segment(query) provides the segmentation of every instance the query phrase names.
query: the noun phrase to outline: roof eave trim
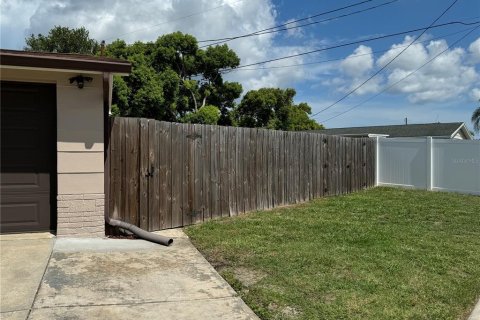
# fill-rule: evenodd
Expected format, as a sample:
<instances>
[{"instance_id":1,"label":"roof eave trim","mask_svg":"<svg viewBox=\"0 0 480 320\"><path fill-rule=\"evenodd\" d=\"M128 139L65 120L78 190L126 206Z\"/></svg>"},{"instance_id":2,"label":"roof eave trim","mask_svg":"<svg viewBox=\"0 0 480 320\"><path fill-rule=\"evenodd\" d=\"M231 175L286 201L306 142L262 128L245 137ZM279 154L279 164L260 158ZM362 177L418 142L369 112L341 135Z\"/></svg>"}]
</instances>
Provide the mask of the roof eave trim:
<instances>
[{"instance_id":1,"label":"roof eave trim","mask_svg":"<svg viewBox=\"0 0 480 320\"><path fill-rule=\"evenodd\" d=\"M67 59L56 57L40 57L10 54L8 53L3 53L0 55L1 59L1 65L10 66L26 67L48 69L58 69L81 70L104 72L109 72L117 74L129 74L132 68L131 64L127 62L123 63L119 62L98 61L90 60L80 60Z\"/></svg>"},{"instance_id":2,"label":"roof eave trim","mask_svg":"<svg viewBox=\"0 0 480 320\"><path fill-rule=\"evenodd\" d=\"M471 135L464 122L462 122L462 124L454 131L450 137L450 138L454 138L457 133L461 130L464 134L469 140L473 140L473 136Z\"/></svg>"}]
</instances>

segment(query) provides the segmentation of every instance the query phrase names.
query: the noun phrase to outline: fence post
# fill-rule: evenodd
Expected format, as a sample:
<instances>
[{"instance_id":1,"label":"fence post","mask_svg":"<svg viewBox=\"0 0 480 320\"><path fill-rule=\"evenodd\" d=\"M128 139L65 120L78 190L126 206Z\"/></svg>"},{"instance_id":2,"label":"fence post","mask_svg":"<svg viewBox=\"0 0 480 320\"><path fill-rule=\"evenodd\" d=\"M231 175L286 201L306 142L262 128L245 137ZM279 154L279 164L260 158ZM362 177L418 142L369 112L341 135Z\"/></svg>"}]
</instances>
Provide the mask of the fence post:
<instances>
[{"instance_id":1,"label":"fence post","mask_svg":"<svg viewBox=\"0 0 480 320\"><path fill-rule=\"evenodd\" d=\"M380 137L376 135L375 139L376 139L375 158L375 186L379 186L380 178L380 161L379 156L380 152L380 145L379 141Z\"/></svg>"},{"instance_id":2,"label":"fence post","mask_svg":"<svg viewBox=\"0 0 480 320\"><path fill-rule=\"evenodd\" d=\"M427 137L426 142L427 161L426 168L426 189L428 190L432 190L432 186L433 186L432 182L433 176L432 172L433 168L432 159L432 146L433 140L432 142L432 137Z\"/></svg>"}]
</instances>

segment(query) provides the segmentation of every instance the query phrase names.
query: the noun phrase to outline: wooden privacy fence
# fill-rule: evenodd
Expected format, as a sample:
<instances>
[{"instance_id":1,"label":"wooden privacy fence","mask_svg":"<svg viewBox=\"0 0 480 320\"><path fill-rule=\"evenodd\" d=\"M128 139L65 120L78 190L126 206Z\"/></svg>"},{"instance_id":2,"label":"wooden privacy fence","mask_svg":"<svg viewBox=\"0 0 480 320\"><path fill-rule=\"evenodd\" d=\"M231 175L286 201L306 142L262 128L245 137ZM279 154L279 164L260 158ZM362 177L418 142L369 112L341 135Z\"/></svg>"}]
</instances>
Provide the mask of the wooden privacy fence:
<instances>
[{"instance_id":1,"label":"wooden privacy fence","mask_svg":"<svg viewBox=\"0 0 480 320\"><path fill-rule=\"evenodd\" d=\"M283 205L297 203L327 195L335 195L352 192L375 185L375 140L366 138L350 138L307 132L288 132L258 129L191 124L170 123L146 119L116 117L110 121L110 137L106 163L108 211L111 217L120 219L151 231L184 226L219 217L234 216L245 212L272 208Z\"/></svg>"}]
</instances>

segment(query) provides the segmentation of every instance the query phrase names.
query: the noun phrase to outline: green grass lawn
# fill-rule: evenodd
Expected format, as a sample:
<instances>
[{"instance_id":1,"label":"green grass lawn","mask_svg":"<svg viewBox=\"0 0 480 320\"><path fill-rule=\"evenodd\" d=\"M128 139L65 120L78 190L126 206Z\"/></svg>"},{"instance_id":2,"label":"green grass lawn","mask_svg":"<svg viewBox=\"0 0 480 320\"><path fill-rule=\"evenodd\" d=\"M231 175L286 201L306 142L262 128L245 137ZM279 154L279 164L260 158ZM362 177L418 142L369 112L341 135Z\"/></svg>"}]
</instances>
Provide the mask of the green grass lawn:
<instances>
[{"instance_id":1,"label":"green grass lawn","mask_svg":"<svg viewBox=\"0 0 480 320\"><path fill-rule=\"evenodd\" d=\"M187 233L197 247L256 313L263 319L466 319L480 294L480 197L446 193L387 188L376 188L344 196L323 198L304 204L261 212L256 212L233 218L225 218L186 228Z\"/></svg>"}]
</instances>

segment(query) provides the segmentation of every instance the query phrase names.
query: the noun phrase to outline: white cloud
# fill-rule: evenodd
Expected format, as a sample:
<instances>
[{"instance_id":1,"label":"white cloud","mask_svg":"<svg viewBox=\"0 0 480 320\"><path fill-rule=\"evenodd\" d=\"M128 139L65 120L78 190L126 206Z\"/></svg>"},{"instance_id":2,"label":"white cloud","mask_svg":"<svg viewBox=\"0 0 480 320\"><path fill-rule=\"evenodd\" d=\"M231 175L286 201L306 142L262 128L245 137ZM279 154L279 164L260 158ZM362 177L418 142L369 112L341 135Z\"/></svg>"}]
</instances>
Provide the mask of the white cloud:
<instances>
[{"instance_id":1,"label":"white cloud","mask_svg":"<svg viewBox=\"0 0 480 320\"><path fill-rule=\"evenodd\" d=\"M55 25L75 27L85 26L94 38L110 40L120 37L130 43L137 40L146 41L154 40L160 35L179 30L183 32L195 35L198 39L208 39L240 34L271 26L274 22L276 14L273 5L268 1L263 1L205 0L185 0L181 1L171 0L156 0L152 1L134 0L85 0L81 1L73 0L58 1L46 0L36 0L37 7L33 15L29 17L30 22L26 29L31 32L38 33L45 33ZM269 38L268 35L261 38Z\"/></svg>"},{"instance_id":2,"label":"white cloud","mask_svg":"<svg viewBox=\"0 0 480 320\"><path fill-rule=\"evenodd\" d=\"M374 64L374 60L371 48L367 46L361 45L356 49L355 49L354 53L350 55L341 62L340 65L344 73L351 77L356 78L363 76L369 72L370 72Z\"/></svg>"},{"instance_id":3,"label":"white cloud","mask_svg":"<svg viewBox=\"0 0 480 320\"><path fill-rule=\"evenodd\" d=\"M425 63L433 59L429 64L412 74L407 78L401 81L390 90L391 93L406 94L410 102L415 103L438 102L453 99L457 99L468 91L470 87L478 81L479 77L474 67L466 64L465 59L466 53L464 49L460 48L448 49L448 43L444 40L438 40L436 41L430 41L426 46L423 44L416 44L411 47L405 52L406 56L393 63L389 70L387 85L391 85L397 82L414 71ZM394 48L378 59L380 65L389 58L396 49ZM411 48L412 52L408 53ZM404 43L409 41L406 39Z\"/></svg>"},{"instance_id":4,"label":"white cloud","mask_svg":"<svg viewBox=\"0 0 480 320\"><path fill-rule=\"evenodd\" d=\"M39 4L33 1L23 0L2 0L0 3L0 42L1 48L20 49L24 47L24 39L28 34L26 28L28 26L30 17L32 16Z\"/></svg>"},{"instance_id":5,"label":"white cloud","mask_svg":"<svg viewBox=\"0 0 480 320\"><path fill-rule=\"evenodd\" d=\"M304 58L300 56L283 61L273 62L245 68L247 70L241 70L235 71L225 76L225 80L241 82L245 92L249 90L256 89L263 87L291 87L296 83L308 80L315 76L316 72L310 73L308 68L302 67L273 68L271 69L258 69L261 68L266 68L284 65L290 65L301 64L305 62ZM260 51L253 61L258 61L267 60L272 58L298 54L298 53L309 50L307 47L283 46L270 45L266 51ZM254 59L248 58L244 60L250 61ZM248 62L243 62L243 64L248 64ZM237 53L241 51L236 50Z\"/></svg>"},{"instance_id":6,"label":"white cloud","mask_svg":"<svg viewBox=\"0 0 480 320\"><path fill-rule=\"evenodd\" d=\"M371 76L374 64L374 58L371 47L361 45L355 49L353 53L340 62L338 65L342 73L341 77L334 78L331 83L336 86L338 91L345 93L355 90L355 94L359 95L378 92L382 77L374 78L364 84L365 80Z\"/></svg>"},{"instance_id":7,"label":"white cloud","mask_svg":"<svg viewBox=\"0 0 480 320\"><path fill-rule=\"evenodd\" d=\"M473 88L470 93L470 97L475 101L480 101L480 88Z\"/></svg>"},{"instance_id":8,"label":"white cloud","mask_svg":"<svg viewBox=\"0 0 480 320\"><path fill-rule=\"evenodd\" d=\"M480 61L480 38L477 39L469 45L468 50L471 56L471 59L473 63L479 63Z\"/></svg>"},{"instance_id":9,"label":"white cloud","mask_svg":"<svg viewBox=\"0 0 480 320\"><path fill-rule=\"evenodd\" d=\"M416 43L412 45L406 50L405 50L405 46L411 43L415 39L412 37L406 36L403 42L399 44L395 44L391 46L390 50L383 54L377 61L378 68L384 66L393 59L403 50L405 51L400 55L389 65L389 69L399 68L405 70L414 70L420 66L428 60L428 54L425 47L422 43Z\"/></svg>"},{"instance_id":10,"label":"white cloud","mask_svg":"<svg viewBox=\"0 0 480 320\"><path fill-rule=\"evenodd\" d=\"M375 61L371 48L364 46L360 46L339 64L342 72L340 76L324 83L331 86L335 86L340 91L347 92L358 86L376 70L390 64L382 74L378 75L354 92L359 95L378 92L383 88L394 85L388 92L392 94L405 95L411 103L439 102L451 99L458 99L462 96L466 96L471 88L478 82L480 78L475 68L469 61L469 56L474 57L480 52L480 39L471 44L468 53L463 48L456 48L448 49L448 43L444 40L431 41L426 44L422 43L416 43L411 46L389 64L394 58L415 39L407 35L402 43L395 44ZM420 70L416 70L425 64Z\"/></svg>"}]
</instances>

